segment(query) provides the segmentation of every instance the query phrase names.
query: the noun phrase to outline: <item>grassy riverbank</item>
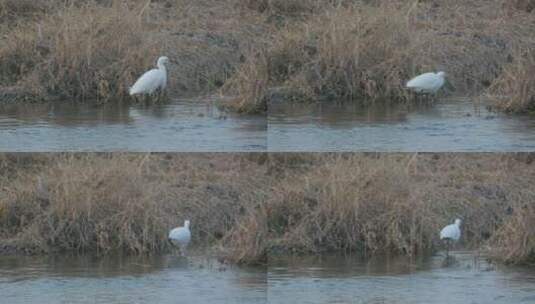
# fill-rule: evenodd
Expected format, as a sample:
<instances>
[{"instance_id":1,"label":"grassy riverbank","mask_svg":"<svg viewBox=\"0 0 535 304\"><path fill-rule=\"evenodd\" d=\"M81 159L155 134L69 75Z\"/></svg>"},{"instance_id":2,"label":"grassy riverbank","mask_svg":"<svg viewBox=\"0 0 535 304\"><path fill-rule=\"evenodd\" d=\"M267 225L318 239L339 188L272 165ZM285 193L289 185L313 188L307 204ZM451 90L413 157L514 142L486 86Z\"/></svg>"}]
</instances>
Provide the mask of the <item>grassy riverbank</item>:
<instances>
[{"instance_id":1,"label":"grassy riverbank","mask_svg":"<svg viewBox=\"0 0 535 304\"><path fill-rule=\"evenodd\" d=\"M418 73L434 70L447 71L449 83L443 94L479 96L494 100L495 108L510 112L531 112L534 106L533 79L530 72L535 42L535 19L531 2L526 0L416 1L317 1L214 0L116 1L66 1L54 0L36 1L0 0L0 34L6 38L0 49L0 95L4 99L27 100L73 99L106 102L127 99L126 90L140 73L152 66L158 55L165 54L171 58L170 75L171 95L199 95L219 93L229 97L224 106L239 112L257 113L266 111L267 103L273 100L309 101L339 99L368 103L379 100L402 101L414 100L403 87L406 81Z\"/></svg>"},{"instance_id":2,"label":"grassy riverbank","mask_svg":"<svg viewBox=\"0 0 535 304\"><path fill-rule=\"evenodd\" d=\"M53 0L37 1L0 0L0 34L7 38L0 48L0 97L5 100L47 101L55 99L84 101L113 102L128 100L127 89L145 71L153 67L158 56L167 55L172 61L169 67L169 85L171 97L213 94L229 79L240 62L240 55L249 47L256 31L256 15L245 14L233 1L202 0L198 1L67 1ZM266 110L262 105L249 105L235 110L256 113ZM228 106L235 109L232 101Z\"/></svg>"},{"instance_id":3,"label":"grassy riverbank","mask_svg":"<svg viewBox=\"0 0 535 304\"><path fill-rule=\"evenodd\" d=\"M230 155L226 154L69 154L49 155L13 154L0 156L0 252L7 253L45 254L61 252L148 254L165 252L171 248L166 239L168 230L189 218L192 222L194 246L216 252L224 260L234 263L265 263L271 254L319 254L333 252L348 252L370 256L377 254L417 255L444 249L438 238L440 228L461 217L463 236L458 248L480 249L503 261L513 263L534 263L535 237L532 225L535 217L534 196L531 185L535 177L533 154L273 154Z\"/></svg>"},{"instance_id":4,"label":"grassy riverbank","mask_svg":"<svg viewBox=\"0 0 535 304\"><path fill-rule=\"evenodd\" d=\"M238 263L262 263L266 258L263 247L255 248L254 242L264 234L264 226L252 224L251 219L259 220L262 205L267 196L268 185L265 180L262 156L217 154L144 155L140 154L64 154L58 155L36 154L0 155L0 189L0 247L7 253L48 254L63 252L91 253L104 255L109 253L148 254L170 251L172 245L166 240L169 229L182 225L185 219L191 220L194 247L213 249L225 260ZM246 227L248 235L245 241L239 233Z\"/></svg>"},{"instance_id":5,"label":"grassy riverbank","mask_svg":"<svg viewBox=\"0 0 535 304\"><path fill-rule=\"evenodd\" d=\"M469 248L487 251L497 259L513 263L533 263L535 251L535 234L531 225L534 214L534 196L530 185L535 175L533 155L521 154L383 154L337 154L296 156L282 154L271 157L280 182L268 203L270 252L318 254L333 251L354 252L367 255L390 253L406 255L415 255L445 248L438 239L438 233L442 227L453 222L455 218L461 218L463 235L459 248Z\"/></svg>"}]
</instances>

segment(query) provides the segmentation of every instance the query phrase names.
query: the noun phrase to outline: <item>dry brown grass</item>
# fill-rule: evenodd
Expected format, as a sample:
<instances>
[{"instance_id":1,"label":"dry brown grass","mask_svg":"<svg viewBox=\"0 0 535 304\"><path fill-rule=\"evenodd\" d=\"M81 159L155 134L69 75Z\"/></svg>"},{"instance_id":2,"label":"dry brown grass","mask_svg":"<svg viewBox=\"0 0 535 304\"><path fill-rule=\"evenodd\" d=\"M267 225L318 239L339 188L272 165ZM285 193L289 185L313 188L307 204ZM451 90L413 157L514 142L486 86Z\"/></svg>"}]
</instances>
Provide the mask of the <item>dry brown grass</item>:
<instances>
[{"instance_id":1,"label":"dry brown grass","mask_svg":"<svg viewBox=\"0 0 535 304\"><path fill-rule=\"evenodd\" d=\"M535 51L531 50L517 51L512 63L506 66L503 72L500 76L493 84L489 90L491 99L494 101L494 106L499 110L512 113L533 113L535 110Z\"/></svg>"},{"instance_id":2,"label":"dry brown grass","mask_svg":"<svg viewBox=\"0 0 535 304\"><path fill-rule=\"evenodd\" d=\"M529 263L535 266L535 229L532 223L535 223L535 209L532 199L528 204L520 205L513 212L513 214L509 217L492 238L491 243L491 252L499 259L508 263Z\"/></svg>"},{"instance_id":3,"label":"dry brown grass","mask_svg":"<svg viewBox=\"0 0 535 304\"><path fill-rule=\"evenodd\" d=\"M458 247L487 250L497 259L512 263L533 263L535 247L533 224L534 217L532 184L535 174L532 154L341 154L213 154L2 154L0 158L0 252L10 248L29 253L81 252L105 254L118 251L130 254L159 253L170 249L166 239L168 230L182 223L187 217L192 221L193 247L213 250L226 261L234 263L265 263L270 255L285 253L302 253L351 252L370 256L381 253L416 255L439 249L443 246L438 238L439 229L459 217L463 220L461 241Z\"/></svg>"},{"instance_id":4,"label":"dry brown grass","mask_svg":"<svg viewBox=\"0 0 535 304\"><path fill-rule=\"evenodd\" d=\"M225 2L212 0L192 1L68 1L52 0L42 3L43 9L33 7L31 18L21 13L27 11L21 3L3 0L8 8L3 13L18 22L2 28L0 32L10 38L7 44L0 46L0 90L20 92L20 99L69 99L104 102L126 100L127 89L143 71L153 67L158 56L166 55L174 61L169 67L169 85L171 96L207 94L222 86L239 63L240 55L239 49L241 44L249 44L253 36L256 16L250 14L243 17L234 0Z\"/></svg>"},{"instance_id":5,"label":"dry brown grass","mask_svg":"<svg viewBox=\"0 0 535 304\"><path fill-rule=\"evenodd\" d=\"M158 253L169 249L167 234L169 229L181 225L185 219L191 219L194 247L207 247L232 237L243 225L261 227L263 222L256 223L254 215L265 197L264 167L253 157L245 155L213 155L87 154L42 155L2 155L0 187L3 191L0 195L0 234L5 241L16 245L18 250L31 253L82 252L105 254L118 251L129 254ZM256 248L253 254L222 256L226 259L241 263L262 262L261 248ZM221 242L222 253L233 253L240 250L231 246L247 246L239 242Z\"/></svg>"},{"instance_id":6,"label":"dry brown grass","mask_svg":"<svg viewBox=\"0 0 535 304\"><path fill-rule=\"evenodd\" d=\"M154 65L154 61L160 53L161 48L148 32L142 18L142 7L136 6L131 7L117 2L112 6L101 6L90 1L90 5L57 7L59 12L47 15L35 22L26 23L14 28L7 34L10 38L0 49L0 65L3 71L1 79L3 85L20 85L33 95L43 96L47 99L51 98L85 100L94 100L101 102L124 99L128 88L143 69Z\"/></svg>"},{"instance_id":7,"label":"dry brown grass","mask_svg":"<svg viewBox=\"0 0 535 304\"><path fill-rule=\"evenodd\" d=\"M522 226L510 212L523 212L526 205L531 206L535 198L528 188L534 177L533 165L530 157L506 155L437 154L433 155L381 154L324 154L301 157L275 156L274 161L280 181L268 204L270 251L277 252L318 253L333 251L343 251L371 255L378 253L391 253L414 255L439 248L438 231L458 217L463 219L462 247L477 248L487 243L494 248L494 241L488 241L496 232L505 229L519 237L510 240L498 257L509 259L505 252L511 256L510 261L522 262L531 257L524 253L535 250L533 243L521 242L527 238L533 239L533 231L526 225ZM524 216L522 224L529 222L528 216ZM523 249L516 252L512 244ZM510 222L516 225L509 228Z\"/></svg>"},{"instance_id":8,"label":"dry brown grass","mask_svg":"<svg viewBox=\"0 0 535 304\"><path fill-rule=\"evenodd\" d=\"M378 100L401 101L411 100L404 86L408 79L422 72L443 70L447 72L449 84L444 91L458 95L480 95L500 75L510 55L509 50L512 46L533 45L527 37L533 34L529 15L522 11L510 12L501 0L487 1L377 1L347 1L323 2L318 10L318 2L306 3L307 9L292 9L288 11L302 11L305 18L283 19L278 30L268 37L270 47L266 53L268 64L269 82L268 87L285 87L301 100L343 99L366 103ZM255 3L253 9L278 1L248 1ZM261 64L259 70L265 69Z\"/></svg>"},{"instance_id":9,"label":"dry brown grass","mask_svg":"<svg viewBox=\"0 0 535 304\"><path fill-rule=\"evenodd\" d=\"M221 89L222 95L232 96L229 101L223 103L224 107L228 108L236 112L247 113L262 113L267 111L268 75L266 58L264 54L260 53L254 56L250 56L247 61L237 68L236 72L225 84Z\"/></svg>"},{"instance_id":10,"label":"dry brown grass","mask_svg":"<svg viewBox=\"0 0 535 304\"><path fill-rule=\"evenodd\" d=\"M178 94L207 94L212 93L221 87L234 73L236 67L240 65L241 54L259 34L263 30L261 26L263 18L257 14L245 14L236 4L237 0L220 1L216 0L201 0L197 1L181 0L179 1L170 1L172 5L157 6L153 13L154 17L151 21L164 29L160 33L166 42L166 51L175 61L175 65L171 73L171 90Z\"/></svg>"},{"instance_id":11,"label":"dry brown grass","mask_svg":"<svg viewBox=\"0 0 535 304\"><path fill-rule=\"evenodd\" d=\"M105 101L124 99L127 88L140 73L153 65L156 57L164 53L175 61L170 68L170 96L210 94L222 87L233 102L224 105L239 112L265 112L269 100L310 101L340 99L368 103L379 100L398 101L414 100L404 88L405 82L418 73L441 70L447 71L449 84L444 90L446 94L478 96L496 81L493 87L501 87L511 73L518 72L516 78L526 76L509 66L513 50L534 48L532 2L515 0L393 1L382 0L354 1L205 0L153 1L74 1L50 0L41 2L2 0L0 4L0 33L10 37L7 44L0 46L0 85L3 91L18 92L28 99L70 98ZM500 93L513 95L513 90L501 89ZM501 108L509 111L507 104Z\"/></svg>"},{"instance_id":12,"label":"dry brown grass","mask_svg":"<svg viewBox=\"0 0 535 304\"><path fill-rule=\"evenodd\" d=\"M239 0L241 5L249 9L268 14L272 16L277 16L294 17L305 16L321 8L324 8L327 1L315 0Z\"/></svg>"},{"instance_id":13,"label":"dry brown grass","mask_svg":"<svg viewBox=\"0 0 535 304\"><path fill-rule=\"evenodd\" d=\"M504 3L505 7L509 9L514 9L530 13L531 12L535 9L535 1L533 0L505 0Z\"/></svg>"},{"instance_id":14,"label":"dry brown grass","mask_svg":"<svg viewBox=\"0 0 535 304\"><path fill-rule=\"evenodd\" d=\"M30 18L36 14L41 13L45 10L45 1L40 1L38 2L30 0L0 0L0 24L7 27L11 26L17 19L26 18Z\"/></svg>"}]
</instances>

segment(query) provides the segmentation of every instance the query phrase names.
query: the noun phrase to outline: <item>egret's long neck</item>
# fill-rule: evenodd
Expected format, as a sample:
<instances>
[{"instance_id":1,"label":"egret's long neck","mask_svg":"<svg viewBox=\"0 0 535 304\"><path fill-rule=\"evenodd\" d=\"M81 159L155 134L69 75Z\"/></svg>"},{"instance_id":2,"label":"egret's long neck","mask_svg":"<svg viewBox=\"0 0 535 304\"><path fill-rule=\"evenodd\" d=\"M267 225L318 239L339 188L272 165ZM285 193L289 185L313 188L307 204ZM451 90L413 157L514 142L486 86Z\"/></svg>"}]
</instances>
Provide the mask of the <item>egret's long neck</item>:
<instances>
[{"instance_id":1,"label":"egret's long neck","mask_svg":"<svg viewBox=\"0 0 535 304\"><path fill-rule=\"evenodd\" d=\"M166 72L166 68L164 64L162 63L158 63L157 65L158 69L162 70L162 71Z\"/></svg>"}]
</instances>

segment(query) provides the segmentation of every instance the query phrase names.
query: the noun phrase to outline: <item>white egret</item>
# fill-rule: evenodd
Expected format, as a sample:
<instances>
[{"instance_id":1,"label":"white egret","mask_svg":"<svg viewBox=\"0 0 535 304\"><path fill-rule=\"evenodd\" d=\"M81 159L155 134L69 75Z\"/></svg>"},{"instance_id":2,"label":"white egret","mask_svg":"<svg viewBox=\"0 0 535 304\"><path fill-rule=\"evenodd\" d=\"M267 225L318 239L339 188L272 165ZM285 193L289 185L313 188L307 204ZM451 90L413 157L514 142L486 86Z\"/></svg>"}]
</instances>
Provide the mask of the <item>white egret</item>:
<instances>
[{"instance_id":1,"label":"white egret","mask_svg":"<svg viewBox=\"0 0 535 304\"><path fill-rule=\"evenodd\" d=\"M190 224L190 220L185 220L184 225L183 227L178 227L171 230L168 237L171 243L176 246L180 248L181 255L185 255L186 249L191 239L191 233L189 228Z\"/></svg>"},{"instance_id":2,"label":"white egret","mask_svg":"<svg viewBox=\"0 0 535 304\"><path fill-rule=\"evenodd\" d=\"M418 76L414 78L407 82L406 87L412 90L417 93L423 93L434 94L444 85L446 73L441 71L437 73L425 73Z\"/></svg>"},{"instance_id":3,"label":"white egret","mask_svg":"<svg viewBox=\"0 0 535 304\"><path fill-rule=\"evenodd\" d=\"M129 92L130 96L141 94L146 94L151 95L158 90L162 93L165 89L167 84L167 72L166 65L169 61L168 57L163 56L158 59L157 64L157 68L149 70L140 77L130 89Z\"/></svg>"},{"instance_id":4,"label":"white egret","mask_svg":"<svg viewBox=\"0 0 535 304\"><path fill-rule=\"evenodd\" d=\"M441 240L445 240L447 244L447 255L449 256L450 243L454 241L456 241L455 242L459 240L461 236L461 231L460 229L461 221L460 219L456 219L454 223L455 224L452 224L448 225L441 230L440 234L440 238Z\"/></svg>"}]
</instances>

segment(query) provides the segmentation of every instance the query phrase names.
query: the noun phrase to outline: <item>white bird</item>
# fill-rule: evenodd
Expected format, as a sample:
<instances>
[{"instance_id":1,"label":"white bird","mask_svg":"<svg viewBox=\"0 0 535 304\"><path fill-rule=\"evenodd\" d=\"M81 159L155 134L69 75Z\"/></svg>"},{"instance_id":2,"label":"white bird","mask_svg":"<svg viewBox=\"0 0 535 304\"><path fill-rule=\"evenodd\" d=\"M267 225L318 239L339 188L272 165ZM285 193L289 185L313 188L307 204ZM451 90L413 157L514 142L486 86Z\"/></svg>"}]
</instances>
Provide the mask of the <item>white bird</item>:
<instances>
[{"instance_id":1,"label":"white bird","mask_svg":"<svg viewBox=\"0 0 535 304\"><path fill-rule=\"evenodd\" d=\"M418 76L414 78L407 82L406 87L418 93L427 93L434 94L444 85L446 73L441 71L437 73L425 73Z\"/></svg>"},{"instance_id":2,"label":"white bird","mask_svg":"<svg viewBox=\"0 0 535 304\"><path fill-rule=\"evenodd\" d=\"M157 64L157 68L149 70L140 77L130 89L129 93L131 96L139 94L152 94L158 90L162 92L165 90L167 83L167 70L165 65L169 62L168 57L163 56L158 59Z\"/></svg>"},{"instance_id":3,"label":"white bird","mask_svg":"<svg viewBox=\"0 0 535 304\"><path fill-rule=\"evenodd\" d=\"M174 245L180 248L181 255L184 255L187 247L191 239L191 233L189 228L190 224L190 220L185 220L184 225L183 227L178 227L171 230L168 237L170 242Z\"/></svg>"},{"instance_id":4,"label":"white bird","mask_svg":"<svg viewBox=\"0 0 535 304\"><path fill-rule=\"evenodd\" d=\"M460 229L461 221L460 219L456 219L454 223L446 226L440 232L440 238L441 240L445 240L447 243L447 255L449 255L449 252L450 244L452 241L456 241L455 242L459 240L461 236L461 231Z\"/></svg>"}]
</instances>

